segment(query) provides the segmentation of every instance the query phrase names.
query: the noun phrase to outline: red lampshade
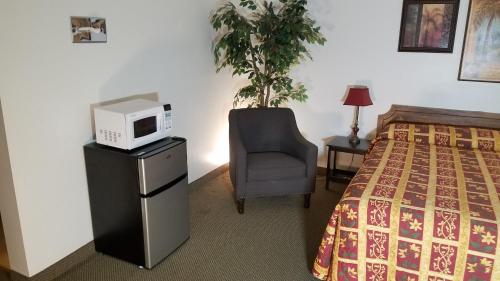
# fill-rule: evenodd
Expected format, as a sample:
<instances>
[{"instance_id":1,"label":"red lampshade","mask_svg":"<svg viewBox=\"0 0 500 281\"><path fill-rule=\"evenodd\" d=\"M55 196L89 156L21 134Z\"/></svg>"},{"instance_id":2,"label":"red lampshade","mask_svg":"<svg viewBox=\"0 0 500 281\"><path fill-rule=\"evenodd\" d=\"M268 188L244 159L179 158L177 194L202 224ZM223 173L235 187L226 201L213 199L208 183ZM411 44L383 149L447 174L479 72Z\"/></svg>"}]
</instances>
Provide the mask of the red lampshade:
<instances>
[{"instance_id":1,"label":"red lampshade","mask_svg":"<svg viewBox=\"0 0 500 281\"><path fill-rule=\"evenodd\" d=\"M344 105L365 106L371 105L373 104L369 94L369 89L365 87L361 88L360 87L356 88L350 88L347 97L344 102Z\"/></svg>"}]
</instances>

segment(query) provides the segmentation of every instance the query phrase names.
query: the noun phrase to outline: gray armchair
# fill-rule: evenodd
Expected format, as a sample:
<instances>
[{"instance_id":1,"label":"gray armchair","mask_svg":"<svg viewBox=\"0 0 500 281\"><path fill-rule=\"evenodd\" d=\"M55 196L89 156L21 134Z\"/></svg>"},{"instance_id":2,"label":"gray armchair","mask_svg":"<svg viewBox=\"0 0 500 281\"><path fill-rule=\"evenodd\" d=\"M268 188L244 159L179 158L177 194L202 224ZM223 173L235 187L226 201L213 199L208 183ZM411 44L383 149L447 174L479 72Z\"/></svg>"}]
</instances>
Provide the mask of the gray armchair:
<instances>
[{"instance_id":1,"label":"gray armchair","mask_svg":"<svg viewBox=\"0 0 500 281\"><path fill-rule=\"evenodd\" d=\"M314 193L318 150L316 146L305 139L299 132L292 110L285 108L254 108L250 109L234 109L229 112L230 176L235 192L235 197L239 213L243 213L245 198L294 194L305 194L304 208L309 208L311 192Z\"/></svg>"}]
</instances>

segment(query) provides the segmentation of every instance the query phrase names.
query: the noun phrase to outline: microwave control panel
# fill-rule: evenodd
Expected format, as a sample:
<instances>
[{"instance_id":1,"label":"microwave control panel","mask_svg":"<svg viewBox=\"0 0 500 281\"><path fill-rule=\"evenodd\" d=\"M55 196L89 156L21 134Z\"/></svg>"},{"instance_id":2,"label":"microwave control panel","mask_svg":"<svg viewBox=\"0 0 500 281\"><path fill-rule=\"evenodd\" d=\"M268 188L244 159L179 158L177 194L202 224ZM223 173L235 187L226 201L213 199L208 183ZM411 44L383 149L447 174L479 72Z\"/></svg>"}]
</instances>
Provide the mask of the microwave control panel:
<instances>
[{"instance_id":1,"label":"microwave control panel","mask_svg":"<svg viewBox=\"0 0 500 281\"><path fill-rule=\"evenodd\" d=\"M99 133L106 143L110 143L108 142L115 143L115 144L121 142L122 137L121 133L116 133L118 132L102 129L101 130L100 128Z\"/></svg>"},{"instance_id":2,"label":"microwave control panel","mask_svg":"<svg viewBox=\"0 0 500 281\"><path fill-rule=\"evenodd\" d=\"M167 134L170 134L170 132L172 129L172 122L173 124L172 117L172 112L171 105L169 104L165 104L164 107L164 113L165 117L164 120L165 128L167 132Z\"/></svg>"}]
</instances>

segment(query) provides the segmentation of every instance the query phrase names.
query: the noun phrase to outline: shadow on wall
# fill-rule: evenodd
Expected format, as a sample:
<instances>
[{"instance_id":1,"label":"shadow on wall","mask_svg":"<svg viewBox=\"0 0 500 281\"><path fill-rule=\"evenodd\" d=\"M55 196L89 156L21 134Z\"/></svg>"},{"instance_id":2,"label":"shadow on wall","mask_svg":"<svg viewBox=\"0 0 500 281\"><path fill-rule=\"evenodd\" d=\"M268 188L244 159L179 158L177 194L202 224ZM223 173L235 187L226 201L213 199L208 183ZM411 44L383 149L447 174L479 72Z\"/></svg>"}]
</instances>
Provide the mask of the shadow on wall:
<instances>
[{"instance_id":1,"label":"shadow on wall","mask_svg":"<svg viewBox=\"0 0 500 281\"><path fill-rule=\"evenodd\" d=\"M3 226L3 222L2 217L0 212L0 270L5 269L9 269L9 263L6 244L5 236ZM3 115L1 107L1 101L0 104L0 122L4 123L3 122ZM0 129L3 130L3 124L0 124ZM2 189L7 187L2 186Z\"/></svg>"},{"instance_id":2,"label":"shadow on wall","mask_svg":"<svg viewBox=\"0 0 500 281\"><path fill-rule=\"evenodd\" d=\"M332 16L333 11L337 8L331 3L337 3L329 0L321 0L319 1L310 1L309 5L309 9L313 15L313 17L324 30L325 31L331 31L335 29L335 24L333 23Z\"/></svg>"},{"instance_id":3,"label":"shadow on wall","mask_svg":"<svg viewBox=\"0 0 500 281\"><path fill-rule=\"evenodd\" d=\"M195 42L173 39L153 42L146 48L137 53L117 71L110 78L100 89L100 100L104 101L118 99L133 93L154 93L159 101L172 104L175 119L174 132L179 133L175 128L180 128L177 117L186 117L199 118L200 123L207 116L203 116L204 111L221 108L221 99L226 98L231 106L231 96L222 91L218 91L212 88L217 85L215 69L210 48L211 39L208 31L205 39L207 44L201 44L201 39ZM190 113L199 113L194 116ZM207 22L207 29L210 28Z\"/></svg>"},{"instance_id":4,"label":"shadow on wall","mask_svg":"<svg viewBox=\"0 0 500 281\"><path fill-rule=\"evenodd\" d=\"M9 269L9 263L7 250L2 221L1 218L1 213L0 216L0 270L3 269Z\"/></svg>"},{"instance_id":5,"label":"shadow on wall","mask_svg":"<svg viewBox=\"0 0 500 281\"><path fill-rule=\"evenodd\" d=\"M337 128L344 126L345 121L341 113L337 109L342 110L341 105L335 106L332 111L319 110L314 106L314 102L309 100L304 103L294 101L289 103L288 105L294 112L298 128L304 137L318 146L318 163L324 163L326 154L324 154L324 150L326 143L324 138L322 142L320 139L314 139L314 136L325 136L325 138L333 135ZM349 125L345 125L345 131L346 133L350 131ZM316 97L312 96L311 99Z\"/></svg>"},{"instance_id":6,"label":"shadow on wall","mask_svg":"<svg viewBox=\"0 0 500 281\"><path fill-rule=\"evenodd\" d=\"M7 141L2 108L2 102L0 99L0 209L1 215L0 224L0 267L5 267L17 272L24 273L28 272L20 222L15 193Z\"/></svg>"},{"instance_id":7,"label":"shadow on wall","mask_svg":"<svg viewBox=\"0 0 500 281\"><path fill-rule=\"evenodd\" d=\"M207 18L206 30L202 36L181 39L176 38L186 33L159 40L151 40L146 47L140 49L118 68L99 89L99 97L97 101L115 101L134 93L153 93L144 95L133 96L126 98L142 97L153 99L172 105L173 113L173 126L172 135L182 136L188 139L188 157L190 164L190 180L195 179L213 169L216 164L208 162L205 156L216 150L220 137L212 133L222 131L227 121L227 112L232 107L233 87L234 82L229 75L216 74L211 48L211 29Z\"/></svg>"}]
</instances>

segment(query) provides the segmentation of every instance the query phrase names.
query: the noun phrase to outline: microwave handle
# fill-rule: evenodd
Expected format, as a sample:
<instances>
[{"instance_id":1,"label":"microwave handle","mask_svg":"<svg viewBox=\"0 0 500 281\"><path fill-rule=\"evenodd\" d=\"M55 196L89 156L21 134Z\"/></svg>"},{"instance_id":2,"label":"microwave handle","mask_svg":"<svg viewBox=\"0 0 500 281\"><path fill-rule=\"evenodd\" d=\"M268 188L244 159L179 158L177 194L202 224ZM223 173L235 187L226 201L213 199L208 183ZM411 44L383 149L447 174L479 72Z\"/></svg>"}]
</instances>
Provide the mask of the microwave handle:
<instances>
[{"instance_id":1,"label":"microwave handle","mask_svg":"<svg viewBox=\"0 0 500 281\"><path fill-rule=\"evenodd\" d=\"M171 129L172 127L172 109L171 104L165 104L163 105L164 111L164 130L167 131Z\"/></svg>"}]
</instances>

